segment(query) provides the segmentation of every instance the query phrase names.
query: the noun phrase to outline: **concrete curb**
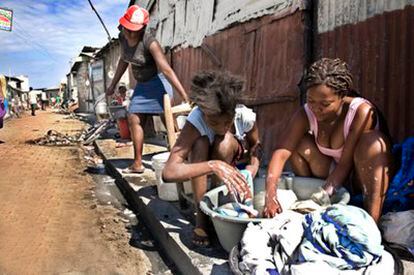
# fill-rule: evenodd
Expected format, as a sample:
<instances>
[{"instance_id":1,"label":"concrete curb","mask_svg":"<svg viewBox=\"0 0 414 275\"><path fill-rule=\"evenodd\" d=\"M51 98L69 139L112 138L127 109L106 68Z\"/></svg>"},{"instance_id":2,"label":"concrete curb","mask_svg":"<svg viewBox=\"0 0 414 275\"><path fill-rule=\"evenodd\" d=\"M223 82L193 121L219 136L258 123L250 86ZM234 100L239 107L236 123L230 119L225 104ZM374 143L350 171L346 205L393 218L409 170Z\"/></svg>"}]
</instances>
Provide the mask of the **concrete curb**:
<instances>
[{"instance_id":1,"label":"concrete curb","mask_svg":"<svg viewBox=\"0 0 414 275\"><path fill-rule=\"evenodd\" d=\"M227 256L223 250L215 248L208 248L202 249L193 247L191 243L191 238L193 227L191 223L185 218L173 204L159 199L153 186L141 186L130 182L124 178L119 167L122 160L113 158L108 158L105 153L105 150L98 140L93 144L97 150L102 156L109 174L116 179L116 183L127 201L139 215L151 232L153 236L165 252L166 256L174 263L179 271L183 274L231 274L229 266L227 262Z\"/></svg>"}]
</instances>

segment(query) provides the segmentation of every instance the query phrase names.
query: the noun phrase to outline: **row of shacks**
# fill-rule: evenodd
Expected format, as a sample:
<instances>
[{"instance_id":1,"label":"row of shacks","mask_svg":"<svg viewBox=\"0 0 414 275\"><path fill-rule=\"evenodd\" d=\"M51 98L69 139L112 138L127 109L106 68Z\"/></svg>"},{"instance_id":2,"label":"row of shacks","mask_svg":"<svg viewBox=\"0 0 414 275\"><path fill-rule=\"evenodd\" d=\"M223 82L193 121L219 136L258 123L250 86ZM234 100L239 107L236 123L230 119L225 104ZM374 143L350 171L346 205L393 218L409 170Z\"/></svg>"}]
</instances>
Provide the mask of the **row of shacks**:
<instances>
[{"instance_id":1,"label":"row of shacks","mask_svg":"<svg viewBox=\"0 0 414 275\"><path fill-rule=\"evenodd\" d=\"M28 104L29 83L29 79L26 75L12 76L4 75L7 83L7 90L6 99L8 104L13 100L18 99L21 103L24 106ZM47 98L49 99L53 97L62 96L62 87L52 87L50 88L39 88L35 89L35 93L36 92L40 98L42 93L45 93ZM6 116L10 115L10 109L7 105L6 108L7 112Z\"/></svg>"},{"instance_id":2,"label":"row of shacks","mask_svg":"<svg viewBox=\"0 0 414 275\"><path fill-rule=\"evenodd\" d=\"M261 140L264 146L266 163L293 113L303 102L303 90L300 84L303 73L310 63L321 57L340 57L349 64L353 74L356 90L373 102L381 109L388 121L391 134L397 142L414 133L414 76L414 2L410 0L321 0L317 1L305 0L171 0L165 1L143 0L133 1L129 4L137 4L148 9L151 14L150 28L155 29L158 40L167 52L170 63L188 92L193 74L201 70L227 70L244 78L246 82L246 91L242 99L245 104L253 108L257 113ZM81 58L73 64L71 72L68 76L68 85L70 90L70 81L85 76L82 81L77 81L77 91L82 109L90 110L92 101L109 85L114 74L119 56L119 43L115 38L100 50L85 48ZM133 78L128 72L122 81L134 88Z\"/></svg>"},{"instance_id":3,"label":"row of shacks","mask_svg":"<svg viewBox=\"0 0 414 275\"><path fill-rule=\"evenodd\" d=\"M109 86L115 74L116 69L120 54L120 48L118 39L112 38L104 47L98 48L86 46L82 49L80 54L75 59L72 64L70 72L67 75L67 85L66 90L68 98L77 100L79 104L79 112L94 112L94 107L101 98L105 91ZM120 81L129 86L134 88L135 82L128 69L128 73L124 74Z\"/></svg>"}]
</instances>

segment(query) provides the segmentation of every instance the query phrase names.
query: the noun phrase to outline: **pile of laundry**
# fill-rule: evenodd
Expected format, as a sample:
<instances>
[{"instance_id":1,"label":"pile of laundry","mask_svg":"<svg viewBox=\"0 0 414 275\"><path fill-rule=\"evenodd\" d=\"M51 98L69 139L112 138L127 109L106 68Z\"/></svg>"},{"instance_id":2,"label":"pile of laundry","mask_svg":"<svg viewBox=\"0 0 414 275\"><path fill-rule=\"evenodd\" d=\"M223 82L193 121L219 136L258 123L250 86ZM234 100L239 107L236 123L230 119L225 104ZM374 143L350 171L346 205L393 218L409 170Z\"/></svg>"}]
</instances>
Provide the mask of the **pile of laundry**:
<instances>
[{"instance_id":1,"label":"pile of laundry","mask_svg":"<svg viewBox=\"0 0 414 275\"><path fill-rule=\"evenodd\" d=\"M238 270L244 274L344 274L394 274L394 260L391 254L387 252L381 244L381 234L375 222L366 211L358 207L336 204L323 209L304 215L291 210L284 211L273 219L257 224L249 223L239 244L239 255Z\"/></svg>"},{"instance_id":2,"label":"pile of laundry","mask_svg":"<svg viewBox=\"0 0 414 275\"><path fill-rule=\"evenodd\" d=\"M75 145L77 144L79 139L78 135L74 135L72 136L65 134L59 132L55 130L48 130L46 134L42 137L33 140L32 142L37 145L56 146L64 146Z\"/></svg>"}]
</instances>

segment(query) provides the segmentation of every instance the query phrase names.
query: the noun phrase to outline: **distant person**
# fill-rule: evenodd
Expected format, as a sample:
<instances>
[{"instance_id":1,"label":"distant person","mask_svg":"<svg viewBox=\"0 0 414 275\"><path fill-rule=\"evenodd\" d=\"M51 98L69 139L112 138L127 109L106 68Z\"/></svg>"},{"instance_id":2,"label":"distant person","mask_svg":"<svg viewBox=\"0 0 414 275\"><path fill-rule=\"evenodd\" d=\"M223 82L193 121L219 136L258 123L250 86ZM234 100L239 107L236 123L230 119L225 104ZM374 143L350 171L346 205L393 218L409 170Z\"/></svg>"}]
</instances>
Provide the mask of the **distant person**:
<instances>
[{"instance_id":1,"label":"distant person","mask_svg":"<svg viewBox=\"0 0 414 275\"><path fill-rule=\"evenodd\" d=\"M129 107L128 121L134 146L134 163L122 172L128 173L144 173L144 167L142 163L142 155L144 136L142 124L144 126L148 115L163 113L163 96L166 92L171 98L173 94L171 83L184 101L189 102L188 97L182 85L167 60L159 43L151 32L146 32L146 27L149 22L149 15L148 11L136 5L132 5L120 19L121 31L119 35L119 39L121 50L121 57L118 63L115 75L111 83L106 92L107 96L111 96L114 92L116 85L130 64L132 69L133 75L137 82Z\"/></svg>"},{"instance_id":2,"label":"distant person","mask_svg":"<svg viewBox=\"0 0 414 275\"><path fill-rule=\"evenodd\" d=\"M208 222L208 217L199 209L199 204L208 187L207 175L215 175L213 185L219 180L227 186L230 192L234 190L246 197L250 194L248 184L252 187L254 178L257 174L260 163L261 148L256 120L256 114L250 109L239 103L243 90L244 81L225 72L212 71L200 73L193 77L190 98L197 106L192 110L173 148L163 171L163 180L170 182L178 182L191 179L194 196L196 215L196 223L192 238L194 244L200 246L206 246L210 244ZM243 170L243 175L235 166Z\"/></svg>"},{"instance_id":3,"label":"distant person","mask_svg":"<svg viewBox=\"0 0 414 275\"><path fill-rule=\"evenodd\" d=\"M55 96L54 98L53 96L51 99L51 105L53 109L55 108L56 100Z\"/></svg>"},{"instance_id":4,"label":"distant person","mask_svg":"<svg viewBox=\"0 0 414 275\"><path fill-rule=\"evenodd\" d=\"M286 161L290 160L295 175L305 177L312 177L324 179L325 183L323 187L325 195L332 196L342 185L351 192L351 203L357 195L362 195L362 206L372 217L376 222L380 217L385 197L393 171L391 144L386 123L378 109L369 101L359 96L353 89L353 78L347 64L340 59L322 58L311 65L304 77L307 103L294 114L273 154L268 167L266 182L266 200L264 212L265 217L273 217L283 211L278 201L277 192L277 184Z\"/></svg>"},{"instance_id":5,"label":"distant person","mask_svg":"<svg viewBox=\"0 0 414 275\"><path fill-rule=\"evenodd\" d=\"M11 106L10 111L11 109L11 114L17 118L20 118L19 104L19 100L17 95L16 95L9 101L11 102Z\"/></svg>"},{"instance_id":6,"label":"distant person","mask_svg":"<svg viewBox=\"0 0 414 275\"><path fill-rule=\"evenodd\" d=\"M31 115L33 116L37 115L35 113L37 106L37 94L35 90L31 87L29 89L29 101L31 108Z\"/></svg>"},{"instance_id":7,"label":"distant person","mask_svg":"<svg viewBox=\"0 0 414 275\"><path fill-rule=\"evenodd\" d=\"M123 105L123 104L126 99L126 97L127 89L125 84L120 84L118 88L118 92L116 98L117 104L119 105Z\"/></svg>"},{"instance_id":8,"label":"distant person","mask_svg":"<svg viewBox=\"0 0 414 275\"><path fill-rule=\"evenodd\" d=\"M56 97L56 105L59 106L60 106L61 100L61 98L58 94Z\"/></svg>"},{"instance_id":9,"label":"distant person","mask_svg":"<svg viewBox=\"0 0 414 275\"><path fill-rule=\"evenodd\" d=\"M41 94L41 108L42 110L46 110L46 107L48 102L47 93L44 91L42 91Z\"/></svg>"},{"instance_id":10,"label":"distant person","mask_svg":"<svg viewBox=\"0 0 414 275\"><path fill-rule=\"evenodd\" d=\"M6 79L4 75L0 75L0 129L3 128L3 119L6 114L6 112L5 99L7 94L6 92L7 84Z\"/></svg>"}]
</instances>

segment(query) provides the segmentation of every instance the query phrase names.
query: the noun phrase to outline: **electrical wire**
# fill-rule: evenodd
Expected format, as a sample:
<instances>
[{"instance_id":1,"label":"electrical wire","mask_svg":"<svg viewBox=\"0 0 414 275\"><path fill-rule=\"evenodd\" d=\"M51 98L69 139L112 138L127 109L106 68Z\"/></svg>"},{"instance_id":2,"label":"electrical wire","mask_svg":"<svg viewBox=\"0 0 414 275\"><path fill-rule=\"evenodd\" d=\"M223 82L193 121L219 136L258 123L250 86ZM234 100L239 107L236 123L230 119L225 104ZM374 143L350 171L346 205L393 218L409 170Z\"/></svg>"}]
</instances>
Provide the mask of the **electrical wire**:
<instances>
[{"instance_id":1,"label":"electrical wire","mask_svg":"<svg viewBox=\"0 0 414 275\"><path fill-rule=\"evenodd\" d=\"M15 23L15 29L14 33L28 45L28 46L33 47L33 45L38 47L38 49L48 57L52 59L54 62L58 62L58 60L52 56L52 54L42 45L35 41L35 38L30 34L23 29L20 25L21 24L16 24L18 22L13 22ZM29 40L23 36L26 35L30 37L31 39ZM23 34L23 35L21 34L22 32Z\"/></svg>"}]
</instances>

